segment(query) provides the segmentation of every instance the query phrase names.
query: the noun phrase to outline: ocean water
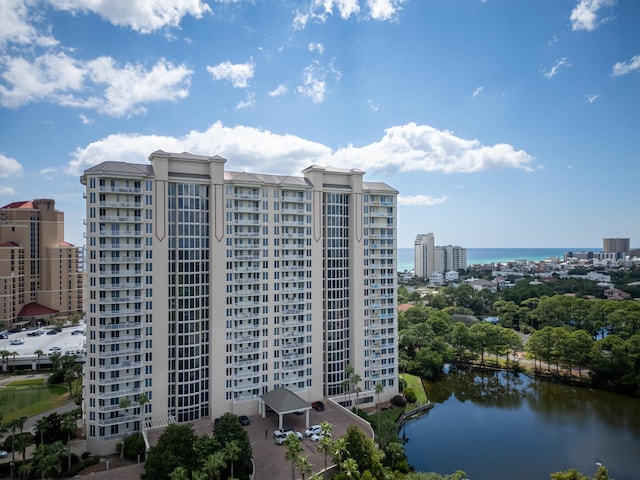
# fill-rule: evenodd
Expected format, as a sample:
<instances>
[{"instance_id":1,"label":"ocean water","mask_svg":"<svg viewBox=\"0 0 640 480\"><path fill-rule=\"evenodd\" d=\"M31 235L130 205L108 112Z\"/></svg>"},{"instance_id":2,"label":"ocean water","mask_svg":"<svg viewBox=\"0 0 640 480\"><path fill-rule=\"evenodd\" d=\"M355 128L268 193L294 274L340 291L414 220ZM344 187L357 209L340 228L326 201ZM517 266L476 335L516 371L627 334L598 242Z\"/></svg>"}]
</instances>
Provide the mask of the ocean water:
<instances>
[{"instance_id":1,"label":"ocean water","mask_svg":"<svg viewBox=\"0 0 640 480\"><path fill-rule=\"evenodd\" d=\"M553 257L562 259L565 253L571 251L575 252L586 251L600 252L601 248L586 247L576 248L569 247L565 248L467 248L467 262L468 266L496 263L504 263L510 261L524 260L533 261L542 261ZM414 269L414 248L398 248L397 255L398 271L410 270Z\"/></svg>"}]
</instances>

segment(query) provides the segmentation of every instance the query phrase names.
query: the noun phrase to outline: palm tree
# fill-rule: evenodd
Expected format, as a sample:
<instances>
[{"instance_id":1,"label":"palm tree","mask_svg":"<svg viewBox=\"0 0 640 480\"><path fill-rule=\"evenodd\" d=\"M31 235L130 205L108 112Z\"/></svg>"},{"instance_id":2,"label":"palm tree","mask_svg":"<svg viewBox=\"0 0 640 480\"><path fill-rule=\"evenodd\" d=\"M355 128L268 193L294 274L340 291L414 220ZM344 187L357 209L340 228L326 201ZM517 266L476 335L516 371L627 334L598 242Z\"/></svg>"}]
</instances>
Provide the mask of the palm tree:
<instances>
[{"instance_id":1,"label":"palm tree","mask_svg":"<svg viewBox=\"0 0 640 480\"><path fill-rule=\"evenodd\" d=\"M302 480L304 480L307 474L311 473L312 469L312 465L307 456L299 455L295 463L302 476Z\"/></svg>"},{"instance_id":2,"label":"palm tree","mask_svg":"<svg viewBox=\"0 0 640 480\"><path fill-rule=\"evenodd\" d=\"M383 392L384 388L382 384L383 383L376 383L375 386L375 393L377 397L377 402L378 424L378 437L380 437L380 421L381 423L380 416L380 394Z\"/></svg>"},{"instance_id":3,"label":"palm tree","mask_svg":"<svg viewBox=\"0 0 640 480\"><path fill-rule=\"evenodd\" d=\"M71 438L71 434L75 432L77 427L75 413L73 412L66 412L62 417L62 422L61 426L63 431L67 432L67 443L68 469L72 468L71 467L71 451L70 446Z\"/></svg>"},{"instance_id":4,"label":"palm tree","mask_svg":"<svg viewBox=\"0 0 640 480\"><path fill-rule=\"evenodd\" d=\"M37 355L37 370L39 370L40 366L39 361L40 357L44 354L43 350L40 349L36 349L38 350L34 351L34 355Z\"/></svg>"},{"instance_id":5,"label":"palm tree","mask_svg":"<svg viewBox=\"0 0 640 480\"><path fill-rule=\"evenodd\" d=\"M359 478L359 469L356 460L351 458L347 458L340 466L342 471L344 472L347 478Z\"/></svg>"},{"instance_id":6,"label":"palm tree","mask_svg":"<svg viewBox=\"0 0 640 480\"><path fill-rule=\"evenodd\" d=\"M119 405L120 409L125 410L124 415L126 418L128 408L131 406L131 399L128 397L122 397L119 402ZM124 447L126 436L126 431L122 439L121 456L121 460L123 460L124 456Z\"/></svg>"},{"instance_id":7,"label":"palm tree","mask_svg":"<svg viewBox=\"0 0 640 480\"><path fill-rule=\"evenodd\" d=\"M145 405L149 402L149 398L148 397L145 393L141 393L138 397L138 404L140 407L140 431L144 430L145 410Z\"/></svg>"},{"instance_id":8,"label":"palm tree","mask_svg":"<svg viewBox=\"0 0 640 480\"><path fill-rule=\"evenodd\" d=\"M285 460L291 461L291 470L292 480L295 480L295 466L303 450L299 438L295 435L288 435L283 444L287 447L287 451L285 453Z\"/></svg>"},{"instance_id":9,"label":"palm tree","mask_svg":"<svg viewBox=\"0 0 640 480\"><path fill-rule=\"evenodd\" d=\"M188 470L182 466L177 466L169 475L169 479L172 480L189 480L190 478Z\"/></svg>"},{"instance_id":10,"label":"palm tree","mask_svg":"<svg viewBox=\"0 0 640 480\"><path fill-rule=\"evenodd\" d=\"M0 353L1 358L2 356L3 367L3 371L7 372L6 371L7 369L6 366L8 357L12 354L7 350L1 350Z\"/></svg>"},{"instance_id":11,"label":"palm tree","mask_svg":"<svg viewBox=\"0 0 640 480\"><path fill-rule=\"evenodd\" d=\"M11 478L14 478L15 470L15 462L16 440L16 431L19 429L21 432L23 430L24 424L28 417L20 417L15 419L14 419L8 423L8 426L11 431L12 435L11 446L12 444L12 451L11 474Z\"/></svg>"},{"instance_id":12,"label":"palm tree","mask_svg":"<svg viewBox=\"0 0 640 480\"><path fill-rule=\"evenodd\" d=\"M387 454L391 457L392 463L392 471L395 467L395 463L396 459L400 457L404 453L404 449L402 445L396 441L393 441L388 444L385 450Z\"/></svg>"},{"instance_id":13,"label":"palm tree","mask_svg":"<svg viewBox=\"0 0 640 480\"><path fill-rule=\"evenodd\" d=\"M324 420L320 425L320 436L322 437L319 442L318 451L323 452L324 454L324 471L323 475L326 480L327 477L327 455L332 453L333 449L334 443L332 439L332 427L330 423Z\"/></svg>"},{"instance_id":14,"label":"palm tree","mask_svg":"<svg viewBox=\"0 0 640 480\"><path fill-rule=\"evenodd\" d=\"M73 397L72 386L73 388L73 383L76 379L76 374L74 370L72 369L67 369L64 373L64 380L67 384L69 388L69 398L72 399Z\"/></svg>"},{"instance_id":15,"label":"palm tree","mask_svg":"<svg viewBox=\"0 0 640 480\"><path fill-rule=\"evenodd\" d=\"M47 427L48 427L48 423L47 418L43 417L36 420L35 425L35 429L38 434L39 432L40 438L40 445L44 445L44 433Z\"/></svg>"},{"instance_id":16,"label":"palm tree","mask_svg":"<svg viewBox=\"0 0 640 480\"><path fill-rule=\"evenodd\" d=\"M359 394L361 390L358 386L358 384L362 381L362 377L357 373L353 373L351 377L351 381L355 388L354 388L356 395L356 409L360 408L359 407Z\"/></svg>"},{"instance_id":17,"label":"palm tree","mask_svg":"<svg viewBox=\"0 0 640 480\"><path fill-rule=\"evenodd\" d=\"M20 354L16 351L12 351L14 352L10 352L10 354L13 358L13 370L15 373L16 368L15 363L15 357L19 355Z\"/></svg>"},{"instance_id":18,"label":"palm tree","mask_svg":"<svg viewBox=\"0 0 640 480\"><path fill-rule=\"evenodd\" d=\"M351 404L350 396L351 390L350 392L351 376L354 374L355 370L352 364L347 364L344 369L344 380L341 384L342 387L348 389L348 401L349 407Z\"/></svg>"},{"instance_id":19,"label":"palm tree","mask_svg":"<svg viewBox=\"0 0 640 480\"><path fill-rule=\"evenodd\" d=\"M219 479L221 472L227 465L224 452L219 450L208 456L205 461L203 466L203 470L209 475L209 478Z\"/></svg>"},{"instance_id":20,"label":"palm tree","mask_svg":"<svg viewBox=\"0 0 640 480\"><path fill-rule=\"evenodd\" d=\"M234 462L240 459L241 449L239 445L237 440L234 440L227 442L224 448L224 451L226 458L230 463L230 468L231 478L234 478Z\"/></svg>"}]
</instances>

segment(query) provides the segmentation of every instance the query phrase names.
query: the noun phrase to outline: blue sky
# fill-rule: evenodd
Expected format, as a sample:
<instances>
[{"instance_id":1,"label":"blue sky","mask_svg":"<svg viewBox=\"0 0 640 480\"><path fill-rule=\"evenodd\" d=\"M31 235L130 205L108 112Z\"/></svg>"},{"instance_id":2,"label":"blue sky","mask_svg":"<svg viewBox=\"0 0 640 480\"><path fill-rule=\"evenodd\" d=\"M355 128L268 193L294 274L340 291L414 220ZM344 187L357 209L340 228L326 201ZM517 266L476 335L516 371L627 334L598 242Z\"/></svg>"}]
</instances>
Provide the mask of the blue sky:
<instances>
[{"instance_id":1,"label":"blue sky","mask_svg":"<svg viewBox=\"0 0 640 480\"><path fill-rule=\"evenodd\" d=\"M640 2L631 0L1 0L0 5L0 204L49 196L66 215L66 240L82 245L84 204L79 176L92 165L111 159L144 164L154 150L225 156L227 170L299 175L310 164L363 169L366 181L384 181L399 190L398 246L411 247L417 233L434 232L437 243L476 247L601 247L603 237L630 237L632 246L640 247L640 224L634 214L640 177Z\"/></svg>"}]
</instances>

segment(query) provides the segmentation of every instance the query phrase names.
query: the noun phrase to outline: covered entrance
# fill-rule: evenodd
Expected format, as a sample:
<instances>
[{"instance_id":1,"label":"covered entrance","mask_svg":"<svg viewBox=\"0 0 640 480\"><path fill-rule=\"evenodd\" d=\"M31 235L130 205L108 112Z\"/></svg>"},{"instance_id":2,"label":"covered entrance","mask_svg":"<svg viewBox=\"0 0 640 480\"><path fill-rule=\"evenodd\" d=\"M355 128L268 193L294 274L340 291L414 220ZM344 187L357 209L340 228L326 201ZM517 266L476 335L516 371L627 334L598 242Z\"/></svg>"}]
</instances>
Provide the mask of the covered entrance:
<instances>
[{"instance_id":1,"label":"covered entrance","mask_svg":"<svg viewBox=\"0 0 640 480\"><path fill-rule=\"evenodd\" d=\"M278 388L260 396L259 399L259 412L264 419L268 407L277 413L279 418L278 423L279 428L283 429L283 415L289 413L304 412L305 416L305 427L309 429L309 412L311 408L310 404L291 391L285 388Z\"/></svg>"}]
</instances>

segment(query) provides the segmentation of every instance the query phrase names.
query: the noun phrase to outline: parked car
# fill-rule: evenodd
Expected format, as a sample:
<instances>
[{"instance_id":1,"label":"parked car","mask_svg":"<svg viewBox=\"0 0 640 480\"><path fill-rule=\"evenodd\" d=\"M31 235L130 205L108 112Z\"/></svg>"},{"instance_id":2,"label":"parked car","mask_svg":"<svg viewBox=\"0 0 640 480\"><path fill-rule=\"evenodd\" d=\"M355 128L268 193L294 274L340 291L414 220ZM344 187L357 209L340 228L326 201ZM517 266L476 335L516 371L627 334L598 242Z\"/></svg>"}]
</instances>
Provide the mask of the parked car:
<instances>
[{"instance_id":1,"label":"parked car","mask_svg":"<svg viewBox=\"0 0 640 480\"><path fill-rule=\"evenodd\" d=\"M5 333L1 333L3 334L0 334L0 339L8 339L9 337L9 335Z\"/></svg>"},{"instance_id":2,"label":"parked car","mask_svg":"<svg viewBox=\"0 0 640 480\"><path fill-rule=\"evenodd\" d=\"M54 329L50 329L52 330L48 330L46 334L49 335L56 335L58 332L58 330Z\"/></svg>"},{"instance_id":3,"label":"parked car","mask_svg":"<svg viewBox=\"0 0 640 480\"><path fill-rule=\"evenodd\" d=\"M10 345L20 345L24 344L24 340L22 339L13 339L10 341Z\"/></svg>"},{"instance_id":4,"label":"parked car","mask_svg":"<svg viewBox=\"0 0 640 480\"><path fill-rule=\"evenodd\" d=\"M310 437L315 434L318 434L321 430L321 426L319 425L314 425L305 430L305 436Z\"/></svg>"},{"instance_id":5,"label":"parked car","mask_svg":"<svg viewBox=\"0 0 640 480\"><path fill-rule=\"evenodd\" d=\"M248 416L244 415L240 415L242 416L239 416L239 421L242 426L246 426L250 424L250 422Z\"/></svg>"},{"instance_id":6,"label":"parked car","mask_svg":"<svg viewBox=\"0 0 640 480\"><path fill-rule=\"evenodd\" d=\"M83 335L84 333L84 331L82 330L75 330L71 332L71 335Z\"/></svg>"},{"instance_id":7,"label":"parked car","mask_svg":"<svg viewBox=\"0 0 640 480\"><path fill-rule=\"evenodd\" d=\"M3 450L0 450L0 458L6 458L8 456L8 452Z\"/></svg>"},{"instance_id":8,"label":"parked car","mask_svg":"<svg viewBox=\"0 0 640 480\"><path fill-rule=\"evenodd\" d=\"M277 435L274 431L274 434L275 440L278 445L282 445L285 441L287 437L294 435L300 440L303 438L301 433L296 431L289 430L285 432L279 431L281 430L277 430L275 431L279 433Z\"/></svg>"},{"instance_id":9,"label":"parked car","mask_svg":"<svg viewBox=\"0 0 640 480\"><path fill-rule=\"evenodd\" d=\"M312 408L317 411L320 412L320 411L324 411L325 407L323 402L321 401L316 401L312 402Z\"/></svg>"},{"instance_id":10,"label":"parked car","mask_svg":"<svg viewBox=\"0 0 640 480\"><path fill-rule=\"evenodd\" d=\"M43 334L43 332L38 330L36 330L27 333L27 336L35 337L39 336Z\"/></svg>"},{"instance_id":11,"label":"parked car","mask_svg":"<svg viewBox=\"0 0 640 480\"><path fill-rule=\"evenodd\" d=\"M49 349L52 352L58 352L62 350L61 347L55 346L54 346Z\"/></svg>"}]
</instances>

